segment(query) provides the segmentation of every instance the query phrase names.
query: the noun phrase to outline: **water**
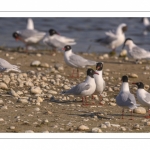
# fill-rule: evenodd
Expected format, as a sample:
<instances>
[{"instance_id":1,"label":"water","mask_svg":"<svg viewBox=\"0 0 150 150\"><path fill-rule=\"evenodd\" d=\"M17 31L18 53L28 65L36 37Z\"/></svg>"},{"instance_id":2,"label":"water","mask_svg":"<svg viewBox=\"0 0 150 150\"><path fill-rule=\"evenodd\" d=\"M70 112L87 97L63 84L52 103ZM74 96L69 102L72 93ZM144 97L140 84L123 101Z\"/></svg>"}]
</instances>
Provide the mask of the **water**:
<instances>
[{"instance_id":1,"label":"water","mask_svg":"<svg viewBox=\"0 0 150 150\"><path fill-rule=\"evenodd\" d=\"M77 44L73 46L72 45L73 51L80 52L86 52L88 49L88 52L107 52L111 51L107 48L95 42L95 39L101 38L105 36L105 31L114 30L115 30L117 26L121 23L125 23L128 25L128 29L126 33L125 33L127 38L128 37L132 38L135 43L144 48L148 50L150 50L149 44L150 42L150 34L149 34L145 36L141 33L143 33L143 25L141 21L140 23L141 18L109 18L95 17L68 18L70 17L64 18L54 17L46 18L42 18L34 17L36 18L32 18L34 22L34 25L35 29L46 32L51 28L55 29L61 35L76 39ZM17 30L21 30L26 28L26 22L27 18L0 18L0 46L13 47L24 46L23 42L18 42L12 37L12 33ZM122 50L120 46L117 50L118 52Z\"/></svg>"}]
</instances>

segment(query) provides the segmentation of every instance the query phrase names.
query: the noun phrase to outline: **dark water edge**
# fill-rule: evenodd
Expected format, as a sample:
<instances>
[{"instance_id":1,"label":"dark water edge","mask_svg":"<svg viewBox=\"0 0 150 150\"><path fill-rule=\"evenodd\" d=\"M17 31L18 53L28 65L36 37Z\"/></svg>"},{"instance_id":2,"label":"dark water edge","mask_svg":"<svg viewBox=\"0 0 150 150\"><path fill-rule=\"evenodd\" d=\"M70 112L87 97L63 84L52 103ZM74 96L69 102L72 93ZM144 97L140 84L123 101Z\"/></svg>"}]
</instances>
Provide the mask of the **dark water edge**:
<instances>
[{"instance_id":1,"label":"dark water edge","mask_svg":"<svg viewBox=\"0 0 150 150\"><path fill-rule=\"evenodd\" d=\"M126 33L126 37L129 37L133 39L135 43L144 48L148 50L150 50L150 35L143 35L143 25L141 21L140 23L141 18L137 17L133 18L127 17L114 17L110 18L102 17L72 17L74 18L66 17L32 17L34 24L35 29L46 32L51 28L52 28L59 32L61 35L76 39L77 44L73 46L72 45L73 51L80 52L107 52L111 51L107 48L95 42L95 39L101 38L105 36L105 32L111 30L115 30L117 26L121 23L125 23L128 25L128 29ZM12 48L23 47L24 47L24 44L20 42L16 42L14 38L12 37L12 33L17 30L21 30L26 28L26 22L27 18L24 17L20 18L14 17L16 18L11 18L1 17L0 20L0 47ZM118 52L122 50L120 46L117 50ZM45 49L44 45L42 48Z\"/></svg>"}]
</instances>

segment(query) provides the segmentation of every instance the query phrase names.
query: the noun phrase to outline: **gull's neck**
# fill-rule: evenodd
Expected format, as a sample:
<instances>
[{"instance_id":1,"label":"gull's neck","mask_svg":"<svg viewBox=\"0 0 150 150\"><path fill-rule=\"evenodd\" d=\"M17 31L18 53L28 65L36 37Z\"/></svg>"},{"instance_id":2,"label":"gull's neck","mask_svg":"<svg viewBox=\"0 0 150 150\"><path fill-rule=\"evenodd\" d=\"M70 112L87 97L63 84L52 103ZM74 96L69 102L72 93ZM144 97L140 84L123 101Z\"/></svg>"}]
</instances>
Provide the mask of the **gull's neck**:
<instances>
[{"instance_id":1,"label":"gull's neck","mask_svg":"<svg viewBox=\"0 0 150 150\"><path fill-rule=\"evenodd\" d=\"M65 51L65 55L68 56L72 55L73 54L72 50L68 50L70 51Z\"/></svg>"},{"instance_id":2,"label":"gull's neck","mask_svg":"<svg viewBox=\"0 0 150 150\"><path fill-rule=\"evenodd\" d=\"M85 81L86 82L90 84L90 83L95 82L95 79L89 76L88 75Z\"/></svg>"},{"instance_id":3,"label":"gull's neck","mask_svg":"<svg viewBox=\"0 0 150 150\"><path fill-rule=\"evenodd\" d=\"M134 47L138 46L134 44L133 41L127 41L126 45L127 45L130 50Z\"/></svg>"},{"instance_id":4,"label":"gull's neck","mask_svg":"<svg viewBox=\"0 0 150 150\"><path fill-rule=\"evenodd\" d=\"M129 87L129 86L128 82L123 82L121 88L120 92L130 92Z\"/></svg>"},{"instance_id":5,"label":"gull's neck","mask_svg":"<svg viewBox=\"0 0 150 150\"><path fill-rule=\"evenodd\" d=\"M97 69L96 71L99 75L100 76L102 77L102 70L98 71Z\"/></svg>"}]
</instances>

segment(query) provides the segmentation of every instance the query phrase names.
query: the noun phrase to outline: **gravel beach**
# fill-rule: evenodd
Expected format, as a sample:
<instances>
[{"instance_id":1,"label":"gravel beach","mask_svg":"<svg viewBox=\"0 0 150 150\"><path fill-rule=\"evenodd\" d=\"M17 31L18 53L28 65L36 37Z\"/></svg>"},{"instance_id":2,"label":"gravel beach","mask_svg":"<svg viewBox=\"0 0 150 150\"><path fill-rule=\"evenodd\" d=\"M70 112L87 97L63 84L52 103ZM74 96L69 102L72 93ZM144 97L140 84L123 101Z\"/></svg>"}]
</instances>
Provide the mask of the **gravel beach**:
<instances>
[{"instance_id":1,"label":"gravel beach","mask_svg":"<svg viewBox=\"0 0 150 150\"><path fill-rule=\"evenodd\" d=\"M54 53L50 51L31 51L28 55L23 51L6 51L0 50L1 59L2 58L15 65L19 65L22 73L17 73L13 72L7 73L3 73L0 77L0 132L7 133L5 132L28 133L36 132L49 133L120 133L125 132L129 133L146 132L150 132L150 119L146 119L147 108L145 108L141 105L138 109L134 110L133 116L133 120L129 120L131 116L130 110L126 109L124 119L121 119L122 108L116 105L115 97L119 93L121 82L121 78L124 74L129 76L129 82L131 93L135 94L137 87L131 83L140 81L145 84L145 89L150 92L149 86L150 84L150 62L146 60L142 60L140 64L135 64L135 60L127 57L110 56L107 54L85 53L77 53L85 58L99 62L104 62L103 76L106 83L106 87L103 93L103 105L99 105L99 98L95 93L93 101L89 96L89 102L95 104L88 106L82 106L82 102L80 97L68 96L61 95L61 91L69 89L73 86L83 81L86 77L86 69L80 69L80 78L70 78L72 68L66 65L64 61L63 52L57 51L59 52ZM95 70L95 66L91 67Z\"/></svg>"}]
</instances>

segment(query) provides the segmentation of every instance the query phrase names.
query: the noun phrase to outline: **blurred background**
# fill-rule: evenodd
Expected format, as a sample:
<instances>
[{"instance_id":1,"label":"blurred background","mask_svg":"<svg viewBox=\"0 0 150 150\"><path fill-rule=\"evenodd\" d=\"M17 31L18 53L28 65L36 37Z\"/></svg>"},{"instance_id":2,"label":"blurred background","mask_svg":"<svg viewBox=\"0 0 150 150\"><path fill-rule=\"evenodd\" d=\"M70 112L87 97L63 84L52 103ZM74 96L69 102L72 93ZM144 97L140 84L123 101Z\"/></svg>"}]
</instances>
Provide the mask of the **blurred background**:
<instances>
[{"instance_id":1,"label":"blurred background","mask_svg":"<svg viewBox=\"0 0 150 150\"><path fill-rule=\"evenodd\" d=\"M105 37L105 32L111 30L116 30L117 26L121 23L126 23L128 27L128 29L125 33L126 37L132 38L135 43L136 44L146 49L146 50L150 50L150 33L147 35L143 35L143 31L144 27L142 21L141 23L141 18L135 17L137 18L128 18L124 17L120 18L112 18L92 17L68 18L70 17L65 18L61 17L61 18L57 17L43 18L36 17L36 18L32 17L34 24L35 29L36 29L40 31L48 32L49 29L55 29L60 35L72 38L75 38L77 43L76 45L72 46L74 52L97 52L101 53L104 52L110 52L111 50L95 42L96 39ZM0 18L0 46L8 47L12 48L17 47L24 47L24 43L17 41L12 37L12 33L18 30L21 30L26 29L27 18ZM118 47L116 52L120 52L122 47Z\"/></svg>"}]
</instances>

